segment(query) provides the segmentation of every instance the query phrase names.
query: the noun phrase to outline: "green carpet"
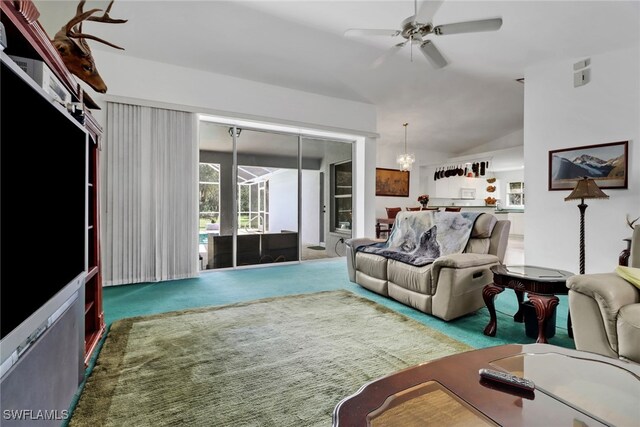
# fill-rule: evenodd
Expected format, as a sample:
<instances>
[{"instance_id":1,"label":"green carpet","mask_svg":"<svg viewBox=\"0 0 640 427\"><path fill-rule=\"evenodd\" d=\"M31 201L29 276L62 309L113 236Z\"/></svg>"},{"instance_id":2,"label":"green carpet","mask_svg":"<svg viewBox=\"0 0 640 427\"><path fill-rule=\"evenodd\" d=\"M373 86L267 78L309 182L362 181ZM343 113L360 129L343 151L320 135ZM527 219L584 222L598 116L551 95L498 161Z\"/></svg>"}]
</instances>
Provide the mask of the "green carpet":
<instances>
[{"instance_id":1,"label":"green carpet","mask_svg":"<svg viewBox=\"0 0 640 427\"><path fill-rule=\"evenodd\" d=\"M422 362L471 349L466 345L378 304L349 292L335 291L265 299L217 307L202 308L122 320L113 324L71 420L71 426L158 426L162 425L243 426L326 426L331 424L331 412L340 400L356 391L368 381Z\"/></svg>"},{"instance_id":2,"label":"green carpet","mask_svg":"<svg viewBox=\"0 0 640 427\"><path fill-rule=\"evenodd\" d=\"M370 299L444 333L475 348L479 348L512 343L532 343L536 340L525 336L523 324L513 322L512 316L517 310L516 296L512 290L506 290L497 296L495 304L498 312L498 328L496 337L486 337L482 332L489 319L488 309L483 308L474 313L452 321L446 322L369 291L348 280L345 258L334 258L298 264L282 265L271 265L259 268L206 272L201 274L199 278L104 288L104 303L105 321L109 324L118 319L197 307L228 304L276 296L344 289ZM567 296L559 295L560 302L557 308L556 334L549 343L575 349L573 340L568 337L566 328L567 310Z\"/></svg>"}]
</instances>

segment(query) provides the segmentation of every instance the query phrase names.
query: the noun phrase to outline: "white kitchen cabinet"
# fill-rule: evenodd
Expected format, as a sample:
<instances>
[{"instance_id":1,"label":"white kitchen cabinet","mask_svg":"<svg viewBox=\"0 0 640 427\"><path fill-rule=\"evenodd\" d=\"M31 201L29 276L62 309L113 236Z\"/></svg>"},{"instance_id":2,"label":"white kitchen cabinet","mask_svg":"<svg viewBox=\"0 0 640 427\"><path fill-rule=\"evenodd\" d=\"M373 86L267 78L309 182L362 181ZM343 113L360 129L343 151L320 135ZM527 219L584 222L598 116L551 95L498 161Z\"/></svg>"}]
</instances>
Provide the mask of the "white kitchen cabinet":
<instances>
[{"instance_id":1,"label":"white kitchen cabinet","mask_svg":"<svg viewBox=\"0 0 640 427\"><path fill-rule=\"evenodd\" d=\"M520 213L521 212L509 212L507 218L511 221L511 225L510 234L512 235L516 235L520 236L524 235L524 212Z\"/></svg>"},{"instance_id":2,"label":"white kitchen cabinet","mask_svg":"<svg viewBox=\"0 0 640 427\"><path fill-rule=\"evenodd\" d=\"M434 191L432 197L439 198L445 198L458 199L462 198L461 189L471 189L475 190L475 194L474 199L483 199L489 196L499 198L500 190L500 181L498 180L491 184L488 184L485 177L477 178L473 178L456 176L456 177L443 178L436 181L433 187ZM496 191L492 193L487 192L487 186L492 185L496 187Z\"/></svg>"},{"instance_id":3,"label":"white kitchen cabinet","mask_svg":"<svg viewBox=\"0 0 640 427\"><path fill-rule=\"evenodd\" d=\"M447 178L442 178L435 181L435 187L436 191L435 193L435 197L440 198L459 198L459 184L457 180L458 177L451 177Z\"/></svg>"}]
</instances>

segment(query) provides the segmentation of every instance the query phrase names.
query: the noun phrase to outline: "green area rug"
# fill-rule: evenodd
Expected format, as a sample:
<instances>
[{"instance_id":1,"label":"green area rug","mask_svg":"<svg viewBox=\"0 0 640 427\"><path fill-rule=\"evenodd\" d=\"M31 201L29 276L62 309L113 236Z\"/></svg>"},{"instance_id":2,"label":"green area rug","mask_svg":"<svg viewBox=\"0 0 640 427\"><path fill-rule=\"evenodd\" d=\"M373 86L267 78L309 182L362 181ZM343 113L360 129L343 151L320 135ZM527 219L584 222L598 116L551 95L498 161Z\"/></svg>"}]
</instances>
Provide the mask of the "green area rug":
<instances>
[{"instance_id":1,"label":"green area rug","mask_svg":"<svg viewBox=\"0 0 640 427\"><path fill-rule=\"evenodd\" d=\"M356 392L366 382L416 364L471 349L472 348L418 322L371 301L346 291L330 291L309 294L280 297L216 307L201 308L121 320L112 325L95 367L85 386L70 424L74 426L150 426L175 425L229 426L330 426L332 411L341 399Z\"/></svg>"}]
</instances>

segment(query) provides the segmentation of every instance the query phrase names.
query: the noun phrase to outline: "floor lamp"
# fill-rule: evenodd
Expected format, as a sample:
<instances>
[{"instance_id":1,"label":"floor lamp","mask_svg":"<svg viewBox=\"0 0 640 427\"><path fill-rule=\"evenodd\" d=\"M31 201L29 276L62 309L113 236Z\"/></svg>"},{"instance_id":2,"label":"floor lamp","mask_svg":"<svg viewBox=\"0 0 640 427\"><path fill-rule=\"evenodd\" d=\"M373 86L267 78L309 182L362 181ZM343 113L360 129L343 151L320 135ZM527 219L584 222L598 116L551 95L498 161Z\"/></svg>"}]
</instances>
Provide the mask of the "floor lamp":
<instances>
[{"instance_id":1,"label":"floor lamp","mask_svg":"<svg viewBox=\"0 0 640 427\"><path fill-rule=\"evenodd\" d=\"M566 201L579 199L582 201L578 206L580 213L580 274L585 274L585 242L584 219L586 209L588 205L584 203L584 199L607 199L610 197L601 190L593 179L584 177L578 180L575 187L569 196L564 199Z\"/></svg>"}]
</instances>

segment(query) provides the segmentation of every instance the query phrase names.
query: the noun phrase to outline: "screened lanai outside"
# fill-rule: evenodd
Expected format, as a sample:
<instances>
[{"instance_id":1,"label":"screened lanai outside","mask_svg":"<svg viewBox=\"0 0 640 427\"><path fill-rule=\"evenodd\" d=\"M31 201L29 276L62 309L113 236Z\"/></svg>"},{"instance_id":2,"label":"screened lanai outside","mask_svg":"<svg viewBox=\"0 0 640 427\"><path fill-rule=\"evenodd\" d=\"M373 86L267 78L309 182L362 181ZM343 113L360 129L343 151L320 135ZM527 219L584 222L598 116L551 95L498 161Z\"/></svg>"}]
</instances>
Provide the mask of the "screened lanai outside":
<instances>
[{"instance_id":1,"label":"screened lanai outside","mask_svg":"<svg viewBox=\"0 0 640 427\"><path fill-rule=\"evenodd\" d=\"M274 168L247 166L238 166L237 185L238 214L237 219L237 235L245 235L269 232L269 179L285 170ZM199 183L200 201L199 234L199 250L202 256L202 269L208 257L209 240L222 242L231 238L227 233L224 237L220 237L220 165L213 163L200 163L199 167L200 179ZM215 268L232 267L230 248L224 248L225 257L218 257L215 264ZM240 237L240 241L251 240L252 238ZM262 262L273 261L273 259L266 257ZM258 257L259 252L255 252Z\"/></svg>"},{"instance_id":2,"label":"screened lanai outside","mask_svg":"<svg viewBox=\"0 0 640 427\"><path fill-rule=\"evenodd\" d=\"M199 227L199 231L214 230L219 230L220 202L220 165L211 163L199 163L199 184L200 204ZM207 235L201 233L201 244L202 242L202 237Z\"/></svg>"},{"instance_id":3,"label":"screened lanai outside","mask_svg":"<svg viewBox=\"0 0 640 427\"><path fill-rule=\"evenodd\" d=\"M299 261L298 246L298 138L294 135L243 129L236 137L237 167L237 225L236 265L241 266L295 261Z\"/></svg>"},{"instance_id":4,"label":"screened lanai outside","mask_svg":"<svg viewBox=\"0 0 640 427\"><path fill-rule=\"evenodd\" d=\"M239 231L243 231L247 233L268 231L269 217L269 208L268 204L269 196L269 178L280 170L276 168L245 166L238 166L238 219Z\"/></svg>"}]
</instances>

